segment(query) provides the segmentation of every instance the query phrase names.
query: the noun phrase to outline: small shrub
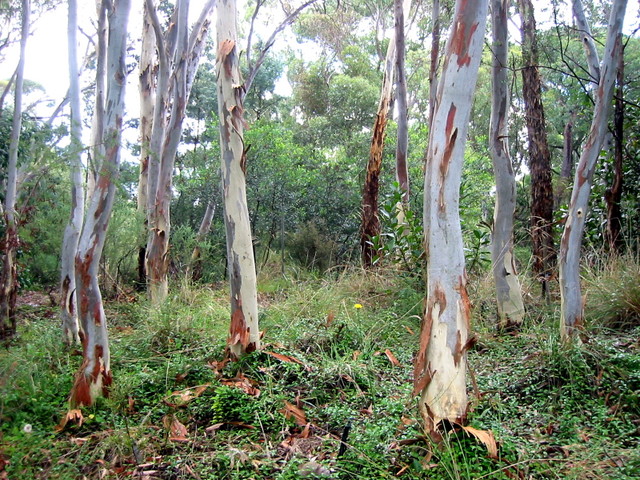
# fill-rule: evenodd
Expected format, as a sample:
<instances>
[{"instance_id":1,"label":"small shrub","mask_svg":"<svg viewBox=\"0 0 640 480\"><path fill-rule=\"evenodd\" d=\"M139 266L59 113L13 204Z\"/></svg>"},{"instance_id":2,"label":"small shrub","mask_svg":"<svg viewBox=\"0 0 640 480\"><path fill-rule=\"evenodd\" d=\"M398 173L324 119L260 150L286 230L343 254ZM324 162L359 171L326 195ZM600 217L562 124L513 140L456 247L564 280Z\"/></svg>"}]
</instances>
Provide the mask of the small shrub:
<instances>
[{"instance_id":1,"label":"small shrub","mask_svg":"<svg viewBox=\"0 0 640 480\"><path fill-rule=\"evenodd\" d=\"M320 226L315 223L310 221L300 227L288 240L288 248L292 258L304 266L311 269L317 269L323 272L329 268L334 264L334 256L337 249L337 244L322 231Z\"/></svg>"}]
</instances>

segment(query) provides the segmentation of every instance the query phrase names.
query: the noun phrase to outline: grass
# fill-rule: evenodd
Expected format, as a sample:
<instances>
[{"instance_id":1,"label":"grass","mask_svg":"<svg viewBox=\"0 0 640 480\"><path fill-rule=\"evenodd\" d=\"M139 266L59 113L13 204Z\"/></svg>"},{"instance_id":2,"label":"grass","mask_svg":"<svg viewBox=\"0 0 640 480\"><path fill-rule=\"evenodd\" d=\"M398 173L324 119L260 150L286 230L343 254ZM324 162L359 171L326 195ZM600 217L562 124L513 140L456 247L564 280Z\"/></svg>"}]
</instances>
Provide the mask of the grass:
<instances>
[{"instance_id":1,"label":"grass","mask_svg":"<svg viewBox=\"0 0 640 480\"><path fill-rule=\"evenodd\" d=\"M484 446L464 433L449 432L438 445L423 440L412 390L412 360L417 344L423 295L421 285L394 272L331 271L323 279L297 272L295 281L270 273L259 280L261 328L265 330L264 349L233 364L222 363L228 318L226 286L197 287L183 285L162 309L153 310L143 301L108 304L114 384L110 397L83 411L84 423L56 431L55 427L67 410L66 400L80 356L63 346L53 308L22 305L19 338L0 354L0 478L51 479L101 478L198 479L295 479L302 478L367 479L403 478L410 479L633 479L640 470L640 327L632 322L617 323L588 321L587 342L580 346L563 344L557 336L557 305L548 306L529 294L526 326L516 335L497 335L491 289L484 279L473 279L474 329L479 339L468 360L478 386L470 395L470 425L493 431L499 446L497 459L490 459ZM607 272L594 273L591 289ZM342 438L346 449L339 457Z\"/></svg>"}]
</instances>

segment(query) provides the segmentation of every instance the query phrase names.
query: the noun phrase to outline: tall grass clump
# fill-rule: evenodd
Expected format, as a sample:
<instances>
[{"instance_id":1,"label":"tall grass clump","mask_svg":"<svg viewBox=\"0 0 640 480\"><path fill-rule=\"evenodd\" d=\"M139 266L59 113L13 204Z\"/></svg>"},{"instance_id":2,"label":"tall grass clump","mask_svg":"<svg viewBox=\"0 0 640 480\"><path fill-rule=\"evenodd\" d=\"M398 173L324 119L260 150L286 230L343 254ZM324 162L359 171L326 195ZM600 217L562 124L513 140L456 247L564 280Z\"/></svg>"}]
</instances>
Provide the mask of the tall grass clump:
<instances>
[{"instance_id":1,"label":"tall grass clump","mask_svg":"<svg viewBox=\"0 0 640 480\"><path fill-rule=\"evenodd\" d=\"M640 325L640 259L637 254L629 253L619 256L610 256L602 264L587 271L585 275L586 281L586 302L585 314L588 325L609 329L627 329Z\"/></svg>"}]
</instances>

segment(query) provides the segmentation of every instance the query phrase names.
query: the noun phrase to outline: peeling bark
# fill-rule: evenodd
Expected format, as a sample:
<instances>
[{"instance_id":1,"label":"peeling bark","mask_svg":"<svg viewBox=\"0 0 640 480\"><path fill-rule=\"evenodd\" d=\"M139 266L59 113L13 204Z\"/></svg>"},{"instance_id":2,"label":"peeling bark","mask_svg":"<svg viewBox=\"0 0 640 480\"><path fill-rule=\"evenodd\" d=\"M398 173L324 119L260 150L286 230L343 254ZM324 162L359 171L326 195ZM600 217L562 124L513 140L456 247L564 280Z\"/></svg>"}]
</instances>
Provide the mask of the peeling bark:
<instances>
[{"instance_id":1,"label":"peeling bark","mask_svg":"<svg viewBox=\"0 0 640 480\"><path fill-rule=\"evenodd\" d=\"M467 294L462 236L459 214L459 191L468 124L481 56L487 11L487 1L470 2L459 0L456 5L453 27L445 48L445 62L439 83L427 154L424 195L424 215L425 237L428 260L427 305L421 331L420 347L414 367L414 392L420 392L419 408L426 431L436 436L439 425L444 421L463 423L466 417L467 405L466 378L466 351L472 343L470 335L470 306Z\"/></svg>"},{"instance_id":2,"label":"peeling bark","mask_svg":"<svg viewBox=\"0 0 640 480\"><path fill-rule=\"evenodd\" d=\"M381 92L376 117L374 123L369 156L367 165L362 197L360 242L363 266L367 268L372 266L375 253L372 243L372 239L380 234L380 221L378 211L379 182L383 151L392 93L396 44L395 35L389 41L385 60Z\"/></svg>"},{"instance_id":3,"label":"peeling bark","mask_svg":"<svg viewBox=\"0 0 640 480\"><path fill-rule=\"evenodd\" d=\"M610 110L619 58L622 47L622 27L626 8L627 0L614 0L610 16L606 44L602 62L600 79L595 95L595 104L591 127L577 167L568 214L561 241L559 262L561 298L561 335L566 339L573 337L583 324L583 303L580 282L580 255L593 175L607 129L608 117Z\"/></svg>"},{"instance_id":4,"label":"peeling bark","mask_svg":"<svg viewBox=\"0 0 640 480\"><path fill-rule=\"evenodd\" d=\"M517 328L523 323L524 307L520 283L517 275L513 253L513 224L516 202L516 182L509 151L508 130L509 95L507 69L508 53L508 14L509 2L505 0L491 0L491 14L493 30L492 93L492 108L491 112L489 140L496 186L496 195L491 243L493 276L495 281L499 329L508 329Z\"/></svg>"},{"instance_id":5,"label":"peeling bark","mask_svg":"<svg viewBox=\"0 0 640 480\"><path fill-rule=\"evenodd\" d=\"M541 284L543 296L548 294L547 282L552 275L552 269L556 259L553 234L553 193L551 175L551 156L547 139L545 115L541 95L541 81L538 69L538 50L536 36L536 25L532 0L517 0L521 18L522 48L523 66L522 70L523 92L528 139L529 165L531 180L531 230L533 261L532 270Z\"/></svg>"},{"instance_id":6,"label":"peeling bark","mask_svg":"<svg viewBox=\"0 0 640 480\"><path fill-rule=\"evenodd\" d=\"M229 337L227 342L230 355L236 358L260 348L260 337L258 326L257 281L249 216L246 198L246 152L244 148L243 134L245 126L243 111L244 88L239 69L239 51L237 47L237 14L235 0L221 0L218 6L217 31L218 48L217 55L218 98L220 125L222 189L224 205L224 219L226 231L228 271L230 284L231 304L231 321Z\"/></svg>"},{"instance_id":7,"label":"peeling bark","mask_svg":"<svg viewBox=\"0 0 640 480\"><path fill-rule=\"evenodd\" d=\"M108 14L107 83L104 124L105 154L87 211L75 261L77 288L78 312L81 329L80 336L83 348L83 361L76 375L70 398L71 406L91 405L98 397L106 395L112 382L110 367L110 357L106 319L98 282L99 266L115 195L115 183L119 169L121 136L123 121L126 75L126 48L127 26L131 0L104 1L100 5Z\"/></svg>"},{"instance_id":8,"label":"peeling bark","mask_svg":"<svg viewBox=\"0 0 640 480\"><path fill-rule=\"evenodd\" d=\"M213 201L209 201L208 203L195 240L196 244L192 253L186 275L188 279L190 276L192 281L198 281L202 276L202 268L201 245L210 231L213 218L216 208Z\"/></svg>"},{"instance_id":9,"label":"peeling bark","mask_svg":"<svg viewBox=\"0 0 640 480\"><path fill-rule=\"evenodd\" d=\"M0 274L0 340L10 339L16 333L16 304L18 284L16 257L19 241L17 228L16 207L18 172L17 168L19 143L21 132L23 108L22 103L27 40L29 35L29 23L31 4L30 0L22 0L21 34L19 63L16 70L13 119L9 145L9 153L6 173L7 175L4 208L5 234L2 242L3 256L3 262Z\"/></svg>"}]
</instances>

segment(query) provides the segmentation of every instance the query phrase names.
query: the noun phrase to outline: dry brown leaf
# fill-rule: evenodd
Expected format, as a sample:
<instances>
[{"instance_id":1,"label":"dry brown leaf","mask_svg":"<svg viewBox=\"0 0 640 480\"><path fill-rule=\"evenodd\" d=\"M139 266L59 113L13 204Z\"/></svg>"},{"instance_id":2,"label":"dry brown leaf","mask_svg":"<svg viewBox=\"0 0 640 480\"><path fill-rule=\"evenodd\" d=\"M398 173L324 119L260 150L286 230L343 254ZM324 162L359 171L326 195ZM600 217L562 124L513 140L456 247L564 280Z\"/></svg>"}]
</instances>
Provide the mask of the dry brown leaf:
<instances>
[{"instance_id":1,"label":"dry brown leaf","mask_svg":"<svg viewBox=\"0 0 640 480\"><path fill-rule=\"evenodd\" d=\"M220 380L223 385L234 386L242 390L249 395L257 397L260 395L260 391L257 387L257 382L254 381L245 376L240 372L236 377L229 379L224 379Z\"/></svg>"},{"instance_id":2,"label":"dry brown leaf","mask_svg":"<svg viewBox=\"0 0 640 480\"><path fill-rule=\"evenodd\" d=\"M401 365L400 363L395 356L390 350L391 349L385 349L385 351L384 352L391 364L395 366L399 366Z\"/></svg>"},{"instance_id":3,"label":"dry brown leaf","mask_svg":"<svg viewBox=\"0 0 640 480\"><path fill-rule=\"evenodd\" d=\"M281 411L287 419L292 418L298 426L304 426L308 423L305 414L302 409L297 407L289 402L285 401L285 408L281 410Z\"/></svg>"},{"instance_id":4,"label":"dry brown leaf","mask_svg":"<svg viewBox=\"0 0 640 480\"><path fill-rule=\"evenodd\" d=\"M404 326L404 327L410 335L414 335L415 334L413 330L409 327L408 326Z\"/></svg>"},{"instance_id":5,"label":"dry brown leaf","mask_svg":"<svg viewBox=\"0 0 640 480\"><path fill-rule=\"evenodd\" d=\"M187 439L188 432L186 428L174 415L170 414L163 417L163 424L170 434L169 439L170 441L181 442L188 442L188 437Z\"/></svg>"},{"instance_id":6,"label":"dry brown leaf","mask_svg":"<svg viewBox=\"0 0 640 480\"><path fill-rule=\"evenodd\" d=\"M498 455L497 444L494 436L492 430L483 430L477 429L473 427L467 426L462 426L462 429L474 437L486 446L489 454L489 457L493 459L497 459Z\"/></svg>"},{"instance_id":7,"label":"dry brown leaf","mask_svg":"<svg viewBox=\"0 0 640 480\"><path fill-rule=\"evenodd\" d=\"M199 386L193 387L178 391L174 391L166 397L165 396L164 402L170 406L175 407L179 407L185 405L195 398L201 395L211 384L205 384Z\"/></svg>"},{"instance_id":8,"label":"dry brown leaf","mask_svg":"<svg viewBox=\"0 0 640 480\"><path fill-rule=\"evenodd\" d=\"M312 369L306 365L301 361L293 357L281 354L274 352L264 350L263 352L275 358L284 362L295 363L302 365L305 369L305 370L309 371Z\"/></svg>"},{"instance_id":9,"label":"dry brown leaf","mask_svg":"<svg viewBox=\"0 0 640 480\"><path fill-rule=\"evenodd\" d=\"M331 311L331 312L328 313L327 318L325 323L325 327L328 328L329 328L331 324L332 324L335 318L335 313Z\"/></svg>"},{"instance_id":10,"label":"dry brown leaf","mask_svg":"<svg viewBox=\"0 0 640 480\"><path fill-rule=\"evenodd\" d=\"M73 423L77 423L78 426L81 426L83 424L84 420L82 413L79 409L70 409L61 420L59 424L54 429L59 432L63 430L69 422Z\"/></svg>"},{"instance_id":11,"label":"dry brown leaf","mask_svg":"<svg viewBox=\"0 0 640 480\"><path fill-rule=\"evenodd\" d=\"M357 360L362 353L361 351L357 350L355 350L352 355L352 357L353 361L357 361Z\"/></svg>"}]
</instances>

